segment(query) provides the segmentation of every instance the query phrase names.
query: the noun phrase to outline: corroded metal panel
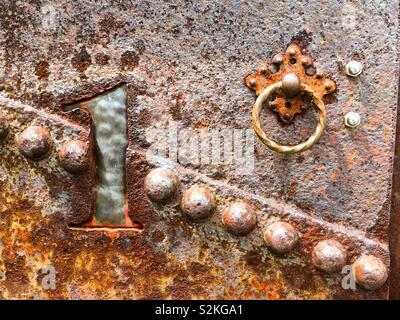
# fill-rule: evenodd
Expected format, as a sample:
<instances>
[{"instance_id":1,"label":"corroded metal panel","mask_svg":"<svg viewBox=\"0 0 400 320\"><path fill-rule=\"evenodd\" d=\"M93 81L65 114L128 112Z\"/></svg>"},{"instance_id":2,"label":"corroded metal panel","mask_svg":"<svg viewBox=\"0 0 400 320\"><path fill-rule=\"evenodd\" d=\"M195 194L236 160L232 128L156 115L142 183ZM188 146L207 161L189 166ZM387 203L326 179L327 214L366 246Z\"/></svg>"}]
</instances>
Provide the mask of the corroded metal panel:
<instances>
[{"instance_id":1,"label":"corroded metal panel","mask_svg":"<svg viewBox=\"0 0 400 320\"><path fill-rule=\"evenodd\" d=\"M360 285L354 290L342 287L343 274L338 271L328 274L316 268L323 260L315 248L321 240L335 240L333 247L346 250L345 263L352 266L365 288L374 286L363 280L363 262L389 268L388 229L396 116L398 73L397 63L398 1L329 1L283 1L179 1L172 3L153 1L3 1L0 5L0 111L9 132L0 145L0 298L125 299L154 298L186 299L190 298L289 299L388 298L388 283L366 291ZM327 107L327 128L317 145L303 153L284 155L271 152L251 132L251 110L256 95L244 84L247 76L291 43L296 43L338 86ZM61 165L58 152L70 140L80 140L87 144L89 158L93 153L93 125L89 113L79 110L67 112L66 106L77 105L116 88L124 89L127 115L126 177L127 211L132 225L88 227L86 223L94 215L96 177L93 159L87 159L91 165L84 173L70 173ZM262 127L268 128L272 138L285 144L298 144L314 131L316 123L312 109L298 116L292 125L284 125L266 109L262 115ZM52 148L46 158L36 161L24 157L18 144L21 133L33 124L45 128L51 136ZM151 199L144 180L154 167L165 167L179 179L168 201L158 201L157 191ZM257 224L240 236L233 234L235 219L222 219L228 207L239 200L252 207L239 212L241 217L254 210ZM292 229L279 226L288 234L295 229L295 243L289 252L279 253L281 247L264 234L277 221L289 224ZM185 192L194 185L203 185L215 198L215 203L202 193L200 209L193 209L200 221L187 215L180 199L194 199ZM365 69L357 78L346 76L345 65L351 60L361 61ZM246 158L230 157L229 141L239 141L246 145ZM360 114L362 122L355 130L344 126L344 117L350 110ZM55 285L43 286L43 278L49 275L42 270L55 270ZM221 137L221 150L208 144L214 136ZM376 257L381 262L358 260L365 255Z\"/></svg>"}]
</instances>

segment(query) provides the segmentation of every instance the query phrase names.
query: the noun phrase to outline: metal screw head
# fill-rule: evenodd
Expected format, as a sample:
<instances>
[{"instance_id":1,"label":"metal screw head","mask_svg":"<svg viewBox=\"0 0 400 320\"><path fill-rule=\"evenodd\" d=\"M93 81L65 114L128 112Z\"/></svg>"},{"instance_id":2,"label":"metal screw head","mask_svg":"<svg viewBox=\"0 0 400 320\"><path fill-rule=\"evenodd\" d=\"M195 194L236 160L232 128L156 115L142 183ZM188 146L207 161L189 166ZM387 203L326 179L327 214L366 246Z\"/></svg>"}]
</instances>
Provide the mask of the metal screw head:
<instances>
[{"instance_id":1,"label":"metal screw head","mask_svg":"<svg viewBox=\"0 0 400 320\"><path fill-rule=\"evenodd\" d=\"M380 259L374 256L370 255L365 255L358 258L352 265L353 273L356 283L365 289L370 290L375 290L381 287L386 281L388 277L387 267L385 265Z\"/></svg>"},{"instance_id":2,"label":"metal screw head","mask_svg":"<svg viewBox=\"0 0 400 320\"><path fill-rule=\"evenodd\" d=\"M250 86L254 87L256 84L256 80L255 79L251 79L249 82Z\"/></svg>"},{"instance_id":3,"label":"metal screw head","mask_svg":"<svg viewBox=\"0 0 400 320\"><path fill-rule=\"evenodd\" d=\"M163 203L168 201L172 199L177 193L179 184L179 180L175 174L171 171L167 169L163 168L156 168L151 171L146 177L144 182L144 186L146 193L150 199L154 201Z\"/></svg>"},{"instance_id":4,"label":"metal screw head","mask_svg":"<svg viewBox=\"0 0 400 320\"><path fill-rule=\"evenodd\" d=\"M51 149L52 145L52 141L51 137L49 133L45 128L38 126L31 126L24 130L20 135L17 141L19 150L23 155L32 160L37 161L42 159L46 157L49 153Z\"/></svg>"},{"instance_id":5,"label":"metal screw head","mask_svg":"<svg viewBox=\"0 0 400 320\"><path fill-rule=\"evenodd\" d=\"M359 114L354 112L350 112L345 115L345 124L347 127L354 128L358 127L360 125L361 119Z\"/></svg>"},{"instance_id":6,"label":"metal screw head","mask_svg":"<svg viewBox=\"0 0 400 320\"><path fill-rule=\"evenodd\" d=\"M6 118L0 114L0 142L4 140L7 136L9 132L9 127L8 129Z\"/></svg>"},{"instance_id":7,"label":"metal screw head","mask_svg":"<svg viewBox=\"0 0 400 320\"><path fill-rule=\"evenodd\" d=\"M284 76L282 80L282 89L286 96L290 98L295 96L299 93L300 89L300 80L298 76L294 73L289 73Z\"/></svg>"},{"instance_id":8,"label":"metal screw head","mask_svg":"<svg viewBox=\"0 0 400 320\"><path fill-rule=\"evenodd\" d=\"M80 141L70 141L63 145L61 149L58 154L58 158L61 164L67 172L75 173L79 173L85 171L88 167L89 162L88 159L88 146L86 142Z\"/></svg>"},{"instance_id":9,"label":"metal screw head","mask_svg":"<svg viewBox=\"0 0 400 320\"><path fill-rule=\"evenodd\" d=\"M222 217L222 221L225 226L230 233L237 235L245 235L252 231L255 227L257 219L254 211L252 207L248 204L244 202L235 202L228 206L223 213Z\"/></svg>"},{"instance_id":10,"label":"metal screw head","mask_svg":"<svg viewBox=\"0 0 400 320\"><path fill-rule=\"evenodd\" d=\"M281 254L287 253L293 249L297 245L299 237L296 229L291 225L285 222L275 222L267 227L264 234L264 240L267 246L275 252Z\"/></svg>"},{"instance_id":11,"label":"metal screw head","mask_svg":"<svg viewBox=\"0 0 400 320\"><path fill-rule=\"evenodd\" d=\"M346 263L346 251L344 247L338 242L334 240L323 240L318 243L314 248L312 252L312 262L316 268L327 273L333 273L341 270Z\"/></svg>"},{"instance_id":12,"label":"metal screw head","mask_svg":"<svg viewBox=\"0 0 400 320\"><path fill-rule=\"evenodd\" d=\"M216 200L214 195L212 191L205 187L197 185L195 185L186 191L185 191L182 197L181 206L182 211L190 218L195 221L204 219L210 216L214 211L216 207Z\"/></svg>"},{"instance_id":13,"label":"metal screw head","mask_svg":"<svg viewBox=\"0 0 400 320\"><path fill-rule=\"evenodd\" d=\"M348 76L355 77L359 76L362 73L363 67L361 62L353 60L346 64L346 73Z\"/></svg>"}]
</instances>

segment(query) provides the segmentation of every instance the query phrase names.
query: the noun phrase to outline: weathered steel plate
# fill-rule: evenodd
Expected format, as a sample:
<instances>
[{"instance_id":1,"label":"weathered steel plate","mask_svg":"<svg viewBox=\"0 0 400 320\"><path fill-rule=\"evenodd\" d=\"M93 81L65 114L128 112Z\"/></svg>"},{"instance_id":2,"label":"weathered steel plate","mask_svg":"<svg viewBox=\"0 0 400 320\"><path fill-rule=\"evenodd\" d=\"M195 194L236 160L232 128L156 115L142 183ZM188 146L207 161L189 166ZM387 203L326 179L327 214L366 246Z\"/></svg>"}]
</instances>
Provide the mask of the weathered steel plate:
<instances>
[{"instance_id":1,"label":"weathered steel plate","mask_svg":"<svg viewBox=\"0 0 400 320\"><path fill-rule=\"evenodd\" d=\"M336 239L346 247L348 265L364 254L376 255L389 267L388 230L397 98L398 69L397 64L398 1L343 2L330 0L303 3L290 1L206 1L169 3L134 1L98 2L50 1L2 2L0 10L0 109L6 116L11 131L0 147L0 298L123 299L159 298L291 299L388 298L388 283L376 290L343 289L341 272L327 275L315 269L311 261L312 248L321 240ZM328 105L327 129L318 144L306 152L289 156L273 153L247 131L238 131L254 142L253 162L218 161L196 161L199 145L189 146L184 154L179 141L173 142L175 125L181 138L183 129L190 129L189 134L222 130L228 136L235 129L251 130L251 109L256 95L244 84L245 77L293 42L309 52L315 61L337 85L337 91ZM58 164L56 151L71 138L86 140L92 149L91 124L86 113L67 114L64 106L76 104L118 87L124 87L127 106L127 125L126 182L131 228L78 228L69 226L83 223L93 215L95 174L91 169L82 176L68 173ZM205 184L216 195L217 209L211 217L200 223L191 221L182 214L177 197L167 204L152 203L144 192L144 179L152 167L169 167L180 179L180 193L197 183ZM19 154L16 138L31 123L47 127L54 141L54 152L46 159L34 163ZM285 144L297 144L313 132L316 123L312 111L297 116L294 124L285 127L267 109L263 115L263 126L268 127L273 138ZM258 220L256 228L247 236L238 237L227 232L220 219L224 208L235 200L245 200L254 207ZM263 231L274 220L285 220L297 228L300 238L297 248L285 256L274 254L264 244ZM350 78L344 74L344 65L353 58L362 62L365 70L358 78ZM362 124L355 131L344 127L343 118L349 110L361 114ZM56 273L54 289L43 286L43 268L53 266ZM151 154L155 139L160 143L168 137L167 155ZM173 161L177 143L179 162Z\"/></svg>"}]
</instances>

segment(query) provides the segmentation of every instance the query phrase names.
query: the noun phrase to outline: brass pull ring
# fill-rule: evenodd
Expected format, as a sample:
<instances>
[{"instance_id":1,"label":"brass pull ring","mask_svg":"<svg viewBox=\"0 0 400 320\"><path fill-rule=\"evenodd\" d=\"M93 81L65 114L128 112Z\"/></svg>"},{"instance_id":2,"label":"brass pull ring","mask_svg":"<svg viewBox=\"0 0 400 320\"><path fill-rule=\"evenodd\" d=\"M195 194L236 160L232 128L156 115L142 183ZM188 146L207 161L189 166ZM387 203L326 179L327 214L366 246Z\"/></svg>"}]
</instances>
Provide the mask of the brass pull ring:
<instances>
[{"instance_id":1,"label":"brass pull ring","mask_svg":"<svg viewBox=\"0 0 400 320\"><path fill-rule=\"evenodd\" d=\"M304 151L309 149L318 142L321 137L326 126L326 108L321 98L317 96L312 88L305 84L300 84L300 90L307 93L312 97L313 101L317 108L319 113L319 120L315 132L306 141L294 146L287 146L279 144L268 138L266 134L262 129L260 123L260 113L262 109L263 102L268 99L269 96L278 90L282 88L282 81L279 81L265 88L257 98L252 111L252 126L257 135L264 144L268 146L271 150L282 153L295 153Z\"/></svg>"}]
</instances>

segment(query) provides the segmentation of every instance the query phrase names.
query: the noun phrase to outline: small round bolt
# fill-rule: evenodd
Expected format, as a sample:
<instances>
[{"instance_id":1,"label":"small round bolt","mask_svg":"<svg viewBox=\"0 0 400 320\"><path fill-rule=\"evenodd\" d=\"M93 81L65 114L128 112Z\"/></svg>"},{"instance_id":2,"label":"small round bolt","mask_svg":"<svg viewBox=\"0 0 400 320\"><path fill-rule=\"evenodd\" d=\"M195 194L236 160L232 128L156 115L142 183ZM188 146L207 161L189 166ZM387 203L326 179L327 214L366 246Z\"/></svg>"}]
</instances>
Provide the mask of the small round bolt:
<instances>
[{"instance_id":1,"label":"small round bolt","mask_svg":"<svg viewBox=\"0 0 400 320\"><path fill-rule=\"evenodd\" d=\"M327 91L330 91L332 88L333 87L331 82L328 80L324 82L324 86Z\"/></svg>"},{"instance_id":2,"label":"small round bolt","mask_svg":"<svg viewBox=\"0 0 400 320\"><path fill-rule=\"evenodd\" d=\"M304 56L301 60L302 65L306 67L310 66L312 65L312 61L311 57L307 56Z\"/></svg>"},{"instance_id":3,"label":"small round bolt","mask_svg":"<svg viewBox=\"0 0 400 320\"><path fill-rule=\"evenodd\" d=\"M368 290L375 290L382 286L386 281L388 277L387 267L385 265L380 259L374 256L369 255L365 255L358 258L352 265L353 273L356 283L362 287Z\"/></svg>"},{"instance_id":4,"label":"small round bolt","mask_svg":"<svg viewBox=\"0 0 400 320\"><path fill-rule=\"evenodd\" d=\"M179 184L179 180L175 174L171 171L167 169L163 168L157 168L150 171L146 177L144 183L144 187L147 194L150 199L154 201L164 203L173 198L173 196L177 194Z\"/></svg>"},{"instance_id":5,"label":"small round bolt","mask_svg":"<svg viewBox=\"0 0 400 320\"><path fill-rule=\"evenodd\" d=\"M9 132L9 128L8 127L7 122L4 116L0 115L0 142L4 140L7 136Z\"/></svg>"},{"instance_id":6,"label":"small round bolt","mask_svg":"<svg viewBox=\"0 0 400 320\"><path fill-rule=\"evenodd\" d=\"M88 144L82 141L77 141L73 140L66 143L61 149L58 154L58 158L60 162L64 169L71 173L80 173L84 171L88 168Z\"/></svg>"},{"instance_id":7,"label":"small round bolt","mask_svg":"<svg viewBox=\"0 0 400 320\"><path fill-rule=\"evenodd\" d=\"M296 50L294 48L290 48L288 51L289 55L291 56L295 56L296 54Z\"/></svg>"},{"instance_id":8,"label":"small round bolt","mask_svg":"<svg viewBox=\"0 0 400 320\"><path fill-rule=\"evenodd\" d=\"M230 233L237 235L245 235L251 232L255 227L257 219L256 215L253 208L248 204L244 202L235 202L227 207L222 216L222 221L225 226Z\"/></svg>"},{"instance_id":9,"label":"small round bolt","mask_svg":"<svg viewBox=\"0 0 400 320\"><path fill-rule=\"evenodd\" d=\"M190 218L195 221L204 219L210 216L214 211L216 207L216 200L214 195L212 191L205 187L197 185L195 185L183 193L181 204L182 211Z\"/></svg>"},{"instance_id":10,"label":"small round bolt","mask_svg":"<svg viewBox=\"0 0 400 320\"><path fill-rule=\"evenodd\" d=\"M289 121L291 118L291 114L289 113L285 113L283 114L283 118L285 121Z\"/></svg>"},{"instance_id":11,"label":"small round bolt","mask_svg":"<svg viewBox=\"0 0 400 320\"><path fill-rule=\"evenodd\" d=\"M333 273L341 270L346 263L346 251L344 247L338 242L334 240L323 240L318 243L314 248L312 252L312 262L316 268L327 273Z\"/></svg>"},{"instance_id":12,"label":"small round bolt","mask_svg":"<svg viewBox=\"0 0 400 320\"><path fill-rule=\"evenodd\" d=\"M282 54L278 54L274 56L272 60L272 63L277 64L282 64L284 60L284 56Z\"/></svg>"},{"instance_id":13,"label":"small round bolt","mask_svg":"<svg viewBox=\"0 0 400 320\"><path fill-rule=\"evenodd\" d=\"M297 245L299 237L297 232L295 228L291 225L285 222L275 222L267 227L264 234L264 240L267 246L272 250L277 253L282 254L287 253L293 249Z\"/></svg>"},{"instance_id":14,"label":"small round bolt","mask_svg":"<svg viewBox=\"0 0 400 320\"><path fill-rule=\"evenodd\" d=\"M289 73L284 76L282 80L282 89L286 96L290 98L295 96L299 93L300 89L300 80L298 76L294 73Z\"/></svg>"},{"instance_id":15,"label":"small round bolt","mask_svg":"<svg viewBox=\"0 0 400 320\"><path fill-rule=\"evenodd\" d=\"M346 64L346 73L348 76L355 77L359 76L362 73L363 67L361 62L353 60Z\"/></svg>"},{"instance_id":16,"label":"small round bolt","mask_svg":"<svg viewBox=\"0 0 400 320\"><path fill-rule=\"evenodd\" d=\"M249 82L250 86L253 87L256 85L256 80L255 79L251 79Z\"/></svg>"},{"instance_id":17,"label":"small round bolt","mask_svg":"<svg viewBox=\"0 0 400 320\"><path fill-rule=\"evenodd\" d=\"M49 133L45 128L38 126L31 126L24 130L20 135L17 141L19 150L23 155L32 160L37 161L42 159L46 157L49 153L51 149L52 145L52 141L51 137Z\"/></svg>"},{"instance_id":18,"label":"small round bolt","mask_svg":"<svg viewBox=\"0 0 400 320\"><path fill-rule=\"evenodd\" d=\"M260 67L260 71L262 74L266 74L268 69L267 68L266 66L262 66Z\"/></svg>"},{"instance_id":19,"label":"small round bolt","mask_svg":"<svg viewBox=\"0 0 400 320\"><path fill-rule=\"evenodd\" d=\"M354 112L350 112L345 115L345 124L346 126L351 128L355 128L359 126L361 122L361 119L359 114Z\"/></svg>"},{"instance_id":20,"label":"small round bolt","mask_svg":"<svg viewBox=\"0 0 400 320\"><path fill-rule=\"evenodd\" d=\"M318 79L322 79L322 78L324 74L322 70L323 69L317 68L316 70L315 77Z\"/></svg>"}]
</instances>

